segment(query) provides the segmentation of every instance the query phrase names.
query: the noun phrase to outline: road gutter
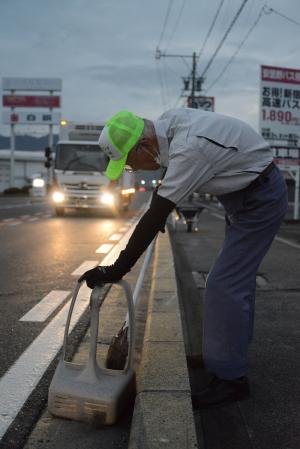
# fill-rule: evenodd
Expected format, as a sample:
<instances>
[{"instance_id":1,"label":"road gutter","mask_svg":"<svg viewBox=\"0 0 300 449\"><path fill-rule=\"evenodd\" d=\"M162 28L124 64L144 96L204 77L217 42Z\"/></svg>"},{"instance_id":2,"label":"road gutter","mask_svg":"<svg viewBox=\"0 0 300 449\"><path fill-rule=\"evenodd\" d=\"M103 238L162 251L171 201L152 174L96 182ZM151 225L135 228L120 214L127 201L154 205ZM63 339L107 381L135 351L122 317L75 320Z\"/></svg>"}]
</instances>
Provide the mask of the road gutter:
<instances>
[{"instance_id":1,"label":"road gutter","mask_svg":"<svg viewBox=\"0 0 300 449\"><path fill-rule=\"evenodd\" d=\"M187 368L183 334L182 330L172 251L170 243L169 233L159 235L155 250L151 288L141 364L137 374L137 391L129 444L129 449L139 449L143 448L152 449L168 448L177 449L198 448L191 402L191 393Z\"/></svg>"}]
</instances>

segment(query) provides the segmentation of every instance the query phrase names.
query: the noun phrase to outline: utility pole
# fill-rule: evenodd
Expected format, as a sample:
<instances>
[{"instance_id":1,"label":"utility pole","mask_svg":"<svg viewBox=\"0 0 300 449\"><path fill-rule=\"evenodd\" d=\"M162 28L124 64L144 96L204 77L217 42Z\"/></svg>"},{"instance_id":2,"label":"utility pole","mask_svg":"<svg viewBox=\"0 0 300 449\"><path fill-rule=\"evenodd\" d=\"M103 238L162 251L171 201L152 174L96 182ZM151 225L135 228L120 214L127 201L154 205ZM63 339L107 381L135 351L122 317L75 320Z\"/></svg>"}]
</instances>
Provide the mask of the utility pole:
<instances>
[{"instance_id":1,"label":"utility pole","mask_svg":"<svg viewBox=\"0 0 300 449\"><path fill-rule=\"evenodd\" d=\"M197 53L193 52L193 57L192 55L193 60L192 71L192 80L191 97L191 102L192 106L191 106L192 108L195 102L195 91L196 85L195 87L196 75L196 54Z\"/></svg>"},{"instance_id":2,"label":"utility pole","mask_svg":"<svg viewBox=\"0 0 300 449\"><path fill-rule=\"evenodd\" d=\"M196 96L195 93L201 92L202 88L202 84L204 80L203 78L197 77L197 57L194 51L192 55L174 54L170 54L162 53L158 47L156 50L155 59L159 59L162 57L182 58L180 59L188 58L192 58L192 67L191 74L187 77L183 78L184 87L184 91L190 91L189 95L182 95L187 97L187 106L193 108L198 108L198 104L195 100Z\"/></svg>"}]
</instances>

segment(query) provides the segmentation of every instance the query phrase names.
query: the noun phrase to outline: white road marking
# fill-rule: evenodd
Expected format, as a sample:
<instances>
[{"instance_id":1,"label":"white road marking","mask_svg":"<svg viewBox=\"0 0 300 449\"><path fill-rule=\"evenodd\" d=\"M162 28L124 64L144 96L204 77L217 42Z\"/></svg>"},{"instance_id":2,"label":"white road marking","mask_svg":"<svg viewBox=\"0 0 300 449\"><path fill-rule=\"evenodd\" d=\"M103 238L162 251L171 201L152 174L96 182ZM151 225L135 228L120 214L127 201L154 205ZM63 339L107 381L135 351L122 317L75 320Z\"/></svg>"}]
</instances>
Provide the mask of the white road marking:
<instances>
[{"instance_id":1,"label":"white road marking","mask_svg":"<svg viewBox=\"0 0 300 449\"><path fill-rule=\"evenodd\" d=\"M6 222L14 221L16 219L14 218L6 218L1 221Z\"/></svg>"},{"instance_id":2,"label":"white road marking","mask_svg":"<svg viewBox=\"0 0 300 449\"><path fill-rule=\"evenodd\" d=\"M112 235L109 239L109 240L114 241L119 241L122 236L122 234L118 234L116 233Z\"/></svg>"},{"instance_id":3,"label":"white road marking","mask_svg":"<svg viewBox=\"0 0 300 449\"><path fill-rule=\"evenodd\" d=\"M31 222L38 221L40 219L36 217L32 217L30 218L26 221Z\"/></svg>"},{"instance_id":4,"label":"white road marking","mask_svg":"<svg viewBox=\"0 0 300 449\"><path fill-rule=\"evenodd\" d=\"M1 439L23 406L28 397L36 387L41 378L61 347L62 346L66 320L71 301L69 300L58 314L53 319L6 373L0 380L0 439ZM71 332L88 305L91 291L86 285L82 285L78 295L76 306L73 312L69 332ZM120 251L124 249L134 229L132 226L124 236L104 258L101 263L104 265L109 265L113 263L118 256ZM81 274L88 269L96 265L99 261L86 261L71 274Z\"/></svg>"},{"instance_id":5,"label":"white road marking","mask_svg":"<svg viewBox=\"0 0 300 449\"><path fill-rule=\"evenodd\" d=\"M111 250L114 245L112 244L102 244L96 251L96 253L105 254L106 254Z\"/></svg>"},{"instance_id":6,"label":"white road marking","mask_svg":"<svg viewBox=\"0 0 300 449\"><path fill-rule=\"evenodd\" d=\"M300 245L298 244L281 237L277 237L276 235L275 240L276 240L280 242L288 245L295 248L300 249Z\"/></svg>"},{"instance_id":7,"label":"white road marking","mask_svg":"<svg viewBox=\"0 0 300 449\"><path fill-rule=\"evenodd\" d=\"M49 293L37 304L27 313L18 321L42 322L46 320L60 305L67 297L70 293L70 291L54 290Z\"/></svg>"},{"instance_id":8,"label":"white road marking","mask_svg":"<svg viewBox=\"0 0 300 449\"><path fill-rule=\"evenodd\" d=\"M299 249L300 249L300 245L287 239L281 237L275 236L275 238L274 239L279 242L283 243L294 248ZM223 220L225 219L224 216L222 216L218 214L210 212L210 214L214 216Z\"/></svg>"},{"instance_id":9,"label":"white road marking","mask_svg":"<svg viewBox=\"0 0 300 449\"><path fill-rule=\"evenodd\" d=\"M30 215L22 215L18 218L22 218L22 219L30 217Z\"/></svg>"},{"instance_id":10,"label":"white road marking","mask_svg":"<svg viewBox=\"0 0 300 449\"><path fill-rule=\"evenodd\" d=\"M62 346L66 320L70 304L70 300L52 320L41 333L23 353L10 369L6 372L0 380L0 439L1 439L23 406L28 397L36 387L41 378L61 347ZM79 292L78 299L72 317L70 328L70 333L88 305L91 290L83 284Z\"/></svg>"},{"instance_id":11,"label":"white road marking","mask_svg":"<svg viewBox=\"0 0 300 449\"><path fill-rule=\"evenodd\" d=\"M8 224L11 226L14 226L22 224L22 222L18 221L14 222Z\"/></svg>"},{"instance_id":12,"label":"white road marking","mask_svg":"<svg viewBox=\"0 0 300 449\"><path fill-rule=\"evenodd\" d=\"M225 217L222 215L216 213L210 212L211 215L223 220L225 220Z\"/></svg>"},{"instance_id":13,"label":"white road marking","mask_svg":"<svg viewBox=\"0 0 300 449\"><path fill-rule=\"evenodd\" d=\"M73 271L72 275L75 276L79 276L83 274L84 272L93 268L97 265L98 265L98 261L93 260L91 261L86 261L81 264L77 269Z\"/></svg>"},{"instance_id":14,"label":"white road marking","mask_svg":"<svg viewBox=\"0 0 300 449\"><path fill-rule=\"evenodd\" d=\"M124 226L120 228L119 231L120 232L124 232L128 230L129 226Z\"/></svg>"}]
</instances>

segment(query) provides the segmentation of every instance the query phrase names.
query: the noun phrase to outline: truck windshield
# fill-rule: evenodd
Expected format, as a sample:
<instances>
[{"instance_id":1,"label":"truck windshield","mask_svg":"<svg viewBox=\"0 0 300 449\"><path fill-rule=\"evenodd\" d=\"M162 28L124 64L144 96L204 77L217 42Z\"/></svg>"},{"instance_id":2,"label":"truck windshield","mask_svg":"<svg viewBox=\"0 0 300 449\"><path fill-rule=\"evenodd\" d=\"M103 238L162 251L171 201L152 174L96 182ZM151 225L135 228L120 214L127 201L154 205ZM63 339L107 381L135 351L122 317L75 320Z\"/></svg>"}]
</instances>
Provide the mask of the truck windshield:
<instances>
[{"instance_id":1,"label":"truck windshield","mask_svg":"<svg viewBox=\"0 0 300 449\"><path fill-rule=\"evenodd\" d=\"M80 144L58 144L56 148L55 167L57 169L63 170L82 171L94 171L101 172L105 171L109 161L108 157L102 152L98 145Z\"/></svg>"}]
</instances>

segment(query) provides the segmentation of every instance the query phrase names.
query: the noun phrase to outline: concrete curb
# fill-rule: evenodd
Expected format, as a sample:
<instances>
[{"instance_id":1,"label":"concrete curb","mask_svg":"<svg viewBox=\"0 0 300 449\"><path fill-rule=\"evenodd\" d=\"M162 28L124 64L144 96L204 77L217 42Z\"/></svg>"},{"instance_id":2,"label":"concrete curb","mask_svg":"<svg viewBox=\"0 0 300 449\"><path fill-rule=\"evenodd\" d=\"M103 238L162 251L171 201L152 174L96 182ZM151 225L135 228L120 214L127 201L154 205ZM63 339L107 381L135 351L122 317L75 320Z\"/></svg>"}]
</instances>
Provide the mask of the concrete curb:
<instances>
[{"instance_id":1,"label":"concrete curb","mask_svg":"<svg viewBox=\"0 0 300 449\"><path fill-rule=\"evenodd\" d=\"M129 446L130 449L154 449L169 448L175 449L198 448L191 401L191 393L188 374L178 298L172 251L168 233L158 236L154 257L154 266L144 342L142 360L137 376L137 393L131 430Z\"/></svg>"}]
</instances>

